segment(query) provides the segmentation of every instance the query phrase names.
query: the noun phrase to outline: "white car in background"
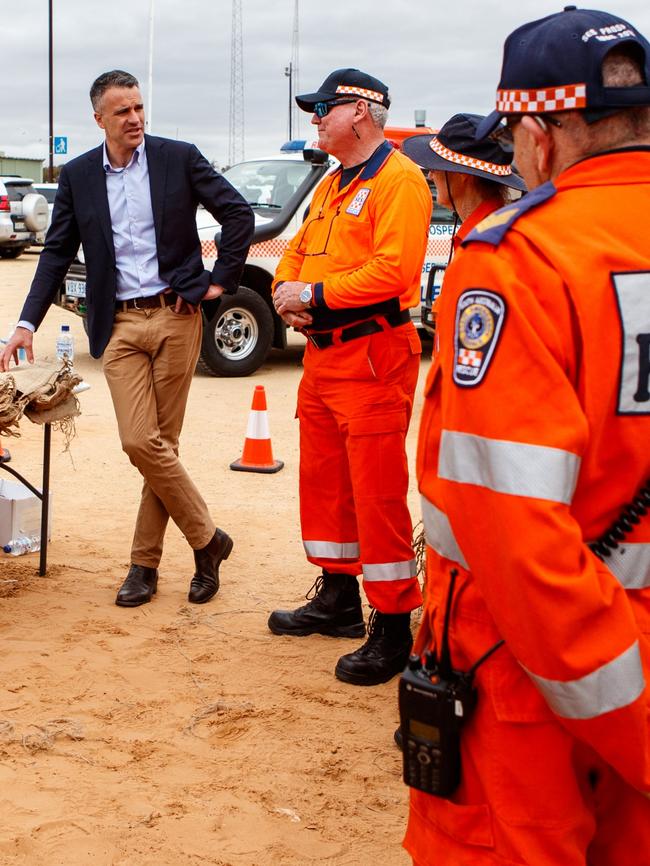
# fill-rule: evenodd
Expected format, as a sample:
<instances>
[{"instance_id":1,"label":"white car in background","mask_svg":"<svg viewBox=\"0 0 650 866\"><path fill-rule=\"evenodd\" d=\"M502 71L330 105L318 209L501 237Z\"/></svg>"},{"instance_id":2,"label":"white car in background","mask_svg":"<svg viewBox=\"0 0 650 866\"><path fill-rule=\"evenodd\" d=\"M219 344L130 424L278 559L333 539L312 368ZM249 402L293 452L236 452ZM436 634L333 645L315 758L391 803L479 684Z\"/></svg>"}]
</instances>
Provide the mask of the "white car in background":
<instances>
[{"instance_id":1,"label":"white car in background","mask_svg":"<svg viewBox=\"0 0 650 866\"><path fill-rule=\"evenodd\" d=\"M44 196L36 192L31 179L12 176L1 176L0 181L0 258L16 258L31 245L37 243L37 235L45 231L48 223L48 205Z\"/></svg>"},{"instance_id":2,"label":"white car in background","mask_svg":"<svg viewBox=\"0 0 650 866\"><path fill-rule=\"evenodd\" d=\"M58 183L49 183L43 182L41 183L34 183L33 186L36 192L44 196L48 204L48 218L47 225L44 231L38 234L38 243L43 244L48 230L51 224L54 202L58 188Z\"/></svg>"}]
</instances>

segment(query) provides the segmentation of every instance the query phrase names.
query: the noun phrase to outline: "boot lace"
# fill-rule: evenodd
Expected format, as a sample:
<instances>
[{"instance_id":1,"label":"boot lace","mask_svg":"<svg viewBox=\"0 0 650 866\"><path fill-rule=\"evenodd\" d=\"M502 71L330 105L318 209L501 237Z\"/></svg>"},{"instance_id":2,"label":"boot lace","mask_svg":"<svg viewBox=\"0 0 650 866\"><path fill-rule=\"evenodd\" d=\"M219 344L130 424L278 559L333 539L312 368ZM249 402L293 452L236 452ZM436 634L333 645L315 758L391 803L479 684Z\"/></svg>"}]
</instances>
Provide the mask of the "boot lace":
<instances>
[{"instance_id":1,"label":"boot lace","mask_svg":"<svg viewBox=\"0 0 650 866\"><path fill-rule=\"evenodd\" d=\"M307 592L305 597L308 601L316 598L320 593L323 588L324 579L322 574L316 578L313 584Z\"/></svg>"}]
</instances>

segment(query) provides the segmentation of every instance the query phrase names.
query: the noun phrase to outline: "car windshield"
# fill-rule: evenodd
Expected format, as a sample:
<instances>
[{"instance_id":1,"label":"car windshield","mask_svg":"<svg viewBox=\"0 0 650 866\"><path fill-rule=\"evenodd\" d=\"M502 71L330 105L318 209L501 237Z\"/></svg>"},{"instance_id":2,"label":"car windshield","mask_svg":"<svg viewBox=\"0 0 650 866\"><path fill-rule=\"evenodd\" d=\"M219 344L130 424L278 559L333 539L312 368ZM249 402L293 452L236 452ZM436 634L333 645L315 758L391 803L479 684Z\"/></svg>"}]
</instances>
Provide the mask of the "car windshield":
<instances>
[{"instance_id":1,"label":"car windshield","mask_svg":"<svg viewBox=\"0 0 650 866\"><path fill-rule=\"evenodd\" d=\"M276 160L245 161L225 170L224 176L244 197L251 206L282 209L311 171L311 164L303 161Z\"/></svg>"},{"instance_id":2,"label":"car windshield","mask_svg":"<svg viewBox=\"0 0 650 866\"><path fill-rule=\"evenodd\" d=\"M35 191L36 191L44 196L49 204L53 204L55 200L57 190L56 188L39 186L35 186Z\"/></svg>"},{"instance_id":3,"label":"car windshield","mask_svg":"<svg viewBox=\"0 0 650 866\"><path fill-rule=\"evenodd\" d=\"M13 202L20 201L27 195L35 192L35 190L31 183L24 183L14 182L6 180L5 183L7 190L9 200Z\"/></svg>"}]
</instances>

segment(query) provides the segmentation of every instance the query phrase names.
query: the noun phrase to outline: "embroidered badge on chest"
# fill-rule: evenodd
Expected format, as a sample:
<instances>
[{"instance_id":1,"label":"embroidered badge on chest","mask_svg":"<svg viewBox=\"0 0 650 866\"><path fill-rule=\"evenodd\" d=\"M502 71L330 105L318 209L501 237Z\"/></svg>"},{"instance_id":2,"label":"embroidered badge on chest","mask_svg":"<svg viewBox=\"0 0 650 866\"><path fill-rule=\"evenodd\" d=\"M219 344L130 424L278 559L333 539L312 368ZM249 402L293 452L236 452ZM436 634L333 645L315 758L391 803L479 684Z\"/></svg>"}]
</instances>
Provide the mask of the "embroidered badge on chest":
<instances>
[{"instance_id":1,"label":"embroidered badge on chest","mask_svg":"<svg viewBox=\"0 0 650 866\"><path fill-rule=\"evenodd\" d=\"M459 298L456 310L454 348L453 381L458 385L464 387L474 386L480 383L484 377L495 350L504 321L506 308L504 299L489 290L471 289L464 292Z\"/></svg>"},{"instance_id":2,"label":"embroidered badge on chest","mask_svg":"<svg viewBox=\"0 0 650 866\"><path fill-rule=\"evenodd\" d=\"M352 201L346 209L346 213L356 216L359 215L371 191L371 188L361 188L355 195Z\"/></svg>"}]
</instances>

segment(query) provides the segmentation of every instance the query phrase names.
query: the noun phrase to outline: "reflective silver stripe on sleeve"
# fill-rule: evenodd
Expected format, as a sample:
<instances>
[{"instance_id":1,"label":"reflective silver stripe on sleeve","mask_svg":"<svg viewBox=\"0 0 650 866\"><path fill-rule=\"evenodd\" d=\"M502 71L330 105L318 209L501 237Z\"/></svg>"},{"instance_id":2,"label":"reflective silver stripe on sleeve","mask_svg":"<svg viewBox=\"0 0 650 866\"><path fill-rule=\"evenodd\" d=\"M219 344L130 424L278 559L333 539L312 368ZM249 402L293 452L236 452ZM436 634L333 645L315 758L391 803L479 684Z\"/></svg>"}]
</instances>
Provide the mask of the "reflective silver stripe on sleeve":
<instances>
[{"instance_id":1,"label":"reflective silver stripe on sleeve","mask_svg":"<svg viewBox=\"0 0 650 866\"><path fill-rule=\"evenodd\" d=\"M369 564L363 564L363 579L366 581L394 581L410 579L416 576L417 572L417 567L416 560L414 559L408 561L391 563Z\"/></svg>"},{"instance_id":2,"label":"reflective silver stripe on sleeve","mask_svg":"<svg viewBox=\"0 0 650 866\"><path fill-rule=\"evenodd\" d=\"M471 434L443 430L440 447L438 473L439 477L456 482L478 485L502 493L541 499L567 504L571 504L580 466L580 459L576 454L557 448L488 438Z\"/></svg>"},{"instance_id":3,"label":"reflective silver stripe on sleeve","mask_svg":"<svg viewBox=\"0 0 650 866\"><path fill-rule=\"evenodd\" d=\"M358 542L348 542L346 543L327 541L303 540L303 546L307 556L317 558L340 559L357 559L359 556L359 546Z\"/></svg>"},{"instance_id":4,"label":"reflective silver stripe on sleeve","mask_svg":"<svg viewBox=\"0 0 650 866\"><path fill-rule=\"evenodd\" d=\"M568 682L546 679L527 672L542 693L550 707L561 718L585 720L597 717L609 712L629 706L640 696L645 687L645 683L638 640L632 646L615 659L582 678Z\"/></svg>"},{"instance_id":5,"label":"reflective silver stripe on sleeve","mask_svg":"<svg viewBox=\"0 0 650 866\"><path fill-rule=\"evenodd\" d=\"M637 590L650 588L650 543L622 543L618 548L613 550L610 556L603 560L605 564L626 590Z\"/></svg>"},{"instance_id":6,"label":"reflective silver stripe on sleeve","mask_svg":"<svg viewBox=\"0 0 650 866\"><path fill-rule=\"evenodd\" d=\"M447 515L423 496L421 497L422 514L426 543L441 556L458 563L468 570L468 565L456 540Z\"/></svg>"}]
</instances>

